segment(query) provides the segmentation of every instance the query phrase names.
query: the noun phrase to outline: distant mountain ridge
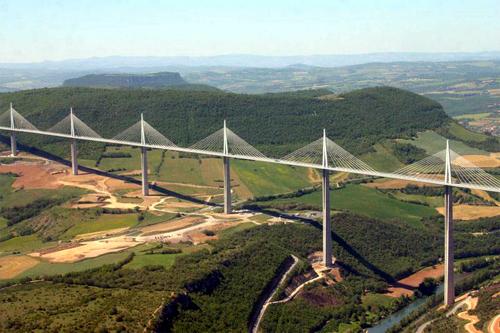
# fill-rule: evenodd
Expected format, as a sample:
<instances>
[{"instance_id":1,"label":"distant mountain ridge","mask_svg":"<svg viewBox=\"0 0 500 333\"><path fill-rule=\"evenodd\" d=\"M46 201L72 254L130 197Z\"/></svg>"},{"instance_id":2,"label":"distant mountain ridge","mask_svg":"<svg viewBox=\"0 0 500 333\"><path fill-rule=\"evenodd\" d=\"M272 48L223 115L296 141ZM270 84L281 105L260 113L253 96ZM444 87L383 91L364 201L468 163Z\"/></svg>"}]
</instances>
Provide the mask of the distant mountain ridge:
<instances>
[{"instance_id":1,"label":"distant mountain ridge","mask_svg":"<svg viewBox=\"0 0 500 333\"><path fill-rule=\"evenodd\" d=\"M295 64L302 64L311 66L334 67L354 65L376 62L448 61L495 60L500 59L500 51L488 51L486 52L450 52L436 53L414 52L394 52L359 54L344 54L273 56L246 54L236 54L209 56L114 56L73 59L27 63L0 63L0 68L21 69L81 70L105 70L128 67L154 67L177 66L217 66L240 67L283 67Z\"/></svg>"},{"instance_id":2,"label":"distant mountain ridge","mask_svg":"<svg viewBox=\"0 0 500 333\"><path fill-rule=\"evenodd\" d=\"M134 88L159 88L178 85L185 85L189 83L183 79L179 73L173 72L159 72L161 73L139 74L126 74L122 73L114 74L91 74L76 78L68 79L63 82L63 86L72 87L92 87L96 88L101 87Z\"/></svg>"}]
</instances>

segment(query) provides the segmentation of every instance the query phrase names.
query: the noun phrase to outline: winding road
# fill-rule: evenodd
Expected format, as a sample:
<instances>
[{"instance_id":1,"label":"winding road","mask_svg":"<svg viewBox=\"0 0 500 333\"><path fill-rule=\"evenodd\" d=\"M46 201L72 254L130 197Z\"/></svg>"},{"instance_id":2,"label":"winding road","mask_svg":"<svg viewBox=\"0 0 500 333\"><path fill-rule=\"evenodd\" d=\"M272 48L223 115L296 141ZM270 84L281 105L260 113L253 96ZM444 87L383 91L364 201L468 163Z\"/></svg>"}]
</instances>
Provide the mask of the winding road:
<instances>
[{"instance_id":1,"label":"winding road","mask_svg":"<svg viewBox=\"0 0 500 333\"><path fill-rule=\"evenodd\" d=\"M257 333L262 319L264 315L267 308L271 302L270 302L277 290L284 282L289 273L295 268L298 263L299 259L295 256L291 255L294 261L287 271L282 274L280 281L272 291L268 297L260 310L258 317L252 328L250 330L251 333Z\"/></svg>"}]
</instances>

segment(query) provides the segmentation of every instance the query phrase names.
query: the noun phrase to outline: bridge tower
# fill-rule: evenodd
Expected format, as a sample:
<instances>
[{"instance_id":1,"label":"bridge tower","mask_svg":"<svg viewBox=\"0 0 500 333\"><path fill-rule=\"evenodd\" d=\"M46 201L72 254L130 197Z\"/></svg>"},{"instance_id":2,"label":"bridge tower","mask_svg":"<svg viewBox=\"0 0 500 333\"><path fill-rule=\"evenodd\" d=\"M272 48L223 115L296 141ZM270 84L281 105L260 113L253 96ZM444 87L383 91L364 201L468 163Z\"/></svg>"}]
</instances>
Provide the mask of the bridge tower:
<instances>
[{"instance_id":1,"label":"bridge tower","mask_svg":"<svg viewBox=\"0 0 500 333\"><path fill-rule=\"evenodd\" d=\"M77 154L78 156L77 143L75 137L75 132L74 119L73 110L74 109L70 108L70 133L72 138L71 145L71 160L72 174L74 175L78 175L78 167Z\"/></svg>"},{"instance_id":2,"label":"bridge tower","mask_svg":"<svg viewBox=\"0 0 500 333\"><path fill-rule=\"evenodd\" d=\"M453 225L453 198L452 187L449 185L452 183L451 162L451 157L449 145L449 141L447 139L445 161L445 183L447 184L445 187L444 201L445 209L445 229L444 260L444 302L445 306L450 306L454 304L455 295L454 272L454 248Z\"/></svg>"},{"instance_id":3,"label":"bridge tower","mask_svg":"<svg viewBox=\"0 0 500 333\"><path fill-rule=\"evenodd\" d=\"M331 227L330 204L330 193L329 178L328 161L327 140L326 135L326 131L324 128L323 135L323 141L322 164L323 167L322 172L322 197L323 219L323 262L326 267L332 267L332 244Z\"/></svg>"},{"instance_id":4,"label":"bridge tower","mask_svg":"<svg viewBox=\"0 0 500 333\"><path fill-rule=\"evenodd\" d=\"M226 122L224 119L223 134L223 161L224 195L224 214L231 214L232 212L231 184L230 171L230 161L228 155L229 155L228 140Z\"/></svg>"},{"instance_id":5,"label":"bridge tower","mask_svg":"<svg viewBox=\"0 0 500 333\"><path fill-rule=\"evenodd\" d=\"M142 192L143 196L148 196L149 194L148 173L147 152L147 148L144 146L146 143L143 114L141 112L141 144L144 145L140 148L141 150L141 162L142 184Z\"/></svg>"},{"instance_id":6,"label":"bridge tower","mask_svg":"<svg viewBox=\"0 0 500 333\"><path fill-rule=\"evenodd\" d=\"M10 132L11 152L11 156L16 156L17 154L17 145L15 133L16 132L12 131ZM10 103L10 117L11 129L14 130L15 126L14 120L13 105L14 104Z\"/></svg>"}]
</instances>

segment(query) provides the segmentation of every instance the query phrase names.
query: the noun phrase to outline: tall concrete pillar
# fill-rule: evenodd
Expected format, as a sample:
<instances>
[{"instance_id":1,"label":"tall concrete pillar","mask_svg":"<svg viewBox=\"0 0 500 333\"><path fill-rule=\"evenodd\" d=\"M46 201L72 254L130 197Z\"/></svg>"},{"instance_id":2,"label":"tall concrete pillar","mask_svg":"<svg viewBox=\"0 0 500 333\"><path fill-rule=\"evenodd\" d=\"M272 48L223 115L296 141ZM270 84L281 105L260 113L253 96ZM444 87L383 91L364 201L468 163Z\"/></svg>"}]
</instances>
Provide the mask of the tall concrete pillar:
<instances>
[{"instance_id":1,"label":"tall concrete pillar","mask_svg":"<svg viewBox=\"0 0 500 333\"><path fill-rule=\"evenodd\" d=\"M11 146L11 156L16 156L17 154L17 146L16 137L14 132L11 132L10 136Z\"/></svg>"},{"instance_id":2,"label":"tall concrete pillar","mask_svg":"<svg viewBox=\"0 0 500 333\"><path fill-rule=\"evenodd\" d=\"M149 194L148 173L147 152L147 148L143 147L141 147L141 160L142 180L142 190L143 196L148 196Z\"/></svg>"},{"instance_id":3,"label":"tall concrete pillar","mask_svg":"<svg viewBox=\"0 0 500 333\"><path fill-rule=\"evenodd\" d=\"M224 214L228 214L232 213L232 209L231 200L232 202L231 193L231 186L230 169L230 165L229 158L227 157L223 157L223 162L224 184Z\"/></svg>"},{"instance_id":4,"label":"tall concrete pillar","mask_svg":"<svg viewBox=\"0 0 500 333\"><path fill-rule=\"evenodd\" d=\"M452 187L446 185L445 190L445 241L444 252L445 250L444 267L444 302L445 306L450 306L454 304L455 295L454 274L453 268L454 266L454 248L453 225L453 202Z\"/></svg>"},{"instance_id":5,"label":"tall concrete pillar","mask_svg":"<svg viewBox=\"0 0 500 333\"><path fill-rule=\"evenodd\" d=\"M332 244L331 229L330 206L330 196L329 175L329 171L324 168L322 176L322 196L323 218L323 262L326 267L332 267Z\"/></svg>"},{"instance_id":6,"label":"tall concrete pillar","mask_svg":"<svg viewBox=\"0 0 500 333\"><path fill-rule=\"evenodd\" d=\"M71 143L71 161L72 173L73 175L77 175L78 173L78 165L77 156L78 152L77 149L77 145L76 140L73 140Z\"/></svg>"}]
</instances>

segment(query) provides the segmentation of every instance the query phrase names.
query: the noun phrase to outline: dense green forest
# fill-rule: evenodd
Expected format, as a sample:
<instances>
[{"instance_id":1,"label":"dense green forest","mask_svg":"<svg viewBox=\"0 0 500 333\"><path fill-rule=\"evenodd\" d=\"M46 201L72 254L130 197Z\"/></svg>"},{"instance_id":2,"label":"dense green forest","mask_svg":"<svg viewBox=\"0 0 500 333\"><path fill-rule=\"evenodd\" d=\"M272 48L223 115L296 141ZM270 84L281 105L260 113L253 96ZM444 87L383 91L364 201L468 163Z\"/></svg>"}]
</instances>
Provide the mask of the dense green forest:
<instances>
[{"instance_id":1,"label":"dense green forest","mask_svg":"<svg viewBox=\"0 0 500 333\"><path fill-rule=\"evenodd\" d=\"M139 90L75 88L53 88L0 94L0 108L7 110L9 103L13 102L16 110L41 129L49 128L67 115L70 107L74 108L75 114L104 137L111 137L119 133L139 120L140 113L144 113L145 119L168 138L180 145L191 144L221 128L223 119L227 120L228 126L243 138L269 155L278 157L285 153L311 142L322 135L322 129L326 128L328 136L355 154L370 151L373 144L384 138L408 138L420 131L442 127L450 121L438 103L413 93L389 87L379 87L358 90L331 98L317 98L317 94L324 95L327 91L256 95L245 95L229 93L169 90ZM61 154L61 146L56 144L59 139L25 136L21 140ZM89 149L82 143L81 154L97 154L95 147Z\"/></svg>"},{"instance_id":2,"label":"dense green forest","mask_svg":"<svg viewBox=\"0 0 500 333\"><path fill-rule=\"evenodd\" d=\"M119 263L85 271L43 277L48 283L31 284L15 287L12 292L5 292L0 305L3 314L2 329L6 331L46 329L56 326L61 330L75 326L75 321L83 332L102 327L109 331L120 329L131 330L139 323L144 323L144 314L138 312L139 304L151 304L145 311L149 313L164 302L165 306L155 321L157 331L192 332L246 331L255 303L267 285L291 253L303 260L310 253L321 249L321 225L294 224L264 225L236 232L211 243L209 248L195 253L179 256L171 268L166 269L162 266L147 266L141 269L128 269L123 266L132 260L132 256ZM442 255L442 234L437 231L442 225L429 229L408 228L397 222L384 222L344 213L336 215L332 221L334 245L333 253L339 260L344 281L329 291L338 302L327 307L320 307L294 302L271 311L265 325L272 332L277 327L288 327L289 331L300 332L324 323L325 318L331 320L330 325L355 322L362 323L371 322L388 311L386 307L367 307L359 302L366 293L383 291L389 282L401 275L436 262ZM49 305L25 300L32 293L39 293L59 304L64 299L63 294L83 293L83 299L78 303L72 296L66 301L71 303L72 313L65 313L64 306ZM478 248L499 242L485 236L472 237L465 234L457 239L457 249ZM48 311L54 315L47 317L36 315L28 310L37 307L44 313ZM84 313L84 320L72 319L77 310ZM310 291L316 294L321 286L316 286ZM498 252L498 244L488 248ZM17 311L3 311L4 306ZM31 321L20 320L28 315ZM298 318L297 311L303 313ZM371 319L365 317L369 312Z\"/></svg>"}]
</instances>

